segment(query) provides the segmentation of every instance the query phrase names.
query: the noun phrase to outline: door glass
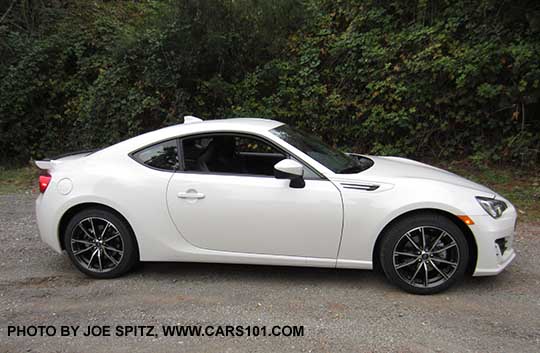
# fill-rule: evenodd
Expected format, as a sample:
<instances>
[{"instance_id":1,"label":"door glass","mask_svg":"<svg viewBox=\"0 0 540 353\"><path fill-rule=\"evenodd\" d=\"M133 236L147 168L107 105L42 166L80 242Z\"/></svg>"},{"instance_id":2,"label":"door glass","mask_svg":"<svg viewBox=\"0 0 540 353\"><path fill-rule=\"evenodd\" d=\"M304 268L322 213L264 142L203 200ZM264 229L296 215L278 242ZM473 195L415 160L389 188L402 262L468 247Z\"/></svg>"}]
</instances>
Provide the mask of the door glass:
<instances>
[{"instance_id":1,"label":"door glass","mask_svg":"<svg viewBox=\"0 0 540 353\"><path fill-rule=\"evenodd\" d=\"M183 139L184 163L184 167L186 171L192 171L214 173L223 173L270 176L274 176L274 164L287 157L285 155L262 140L243 136L227 135L219 135L187 138Z\"/></svg>"}]
</instances>

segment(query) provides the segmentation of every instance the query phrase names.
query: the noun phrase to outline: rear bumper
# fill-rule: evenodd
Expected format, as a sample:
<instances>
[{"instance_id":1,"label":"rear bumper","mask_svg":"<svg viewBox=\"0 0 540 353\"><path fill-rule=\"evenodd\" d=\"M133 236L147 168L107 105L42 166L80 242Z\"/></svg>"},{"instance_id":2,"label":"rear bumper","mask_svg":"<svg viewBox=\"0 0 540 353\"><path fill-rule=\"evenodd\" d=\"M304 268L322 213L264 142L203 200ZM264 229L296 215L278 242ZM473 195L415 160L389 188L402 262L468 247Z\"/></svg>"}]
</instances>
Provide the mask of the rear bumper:
<instances>
[{"instance_id":1,"label":"rear bumper","mask_svg":"<svg viewBox=\"0 0 540 353\"><path fill-rule=\"evenodd\" d=\"M47 200L49 197L47 193L51 194L50 189L43 194L39 194L36 200L36 220L39 234L42 240L58 253L62 253L62 250L58 235L58 228L59 220L53 210L56 209L50 205L51 200ZM49 203L49 207L45 206Z\"/></svg>"},{"instance_id":2,"label":"rear bumper","mask_svg":"<svg viewBox=\"0 0 540 353\"><path fill-rule=\"evenodd\" d=\"M499 274L513 261L516 256L513 246L517 216L513 205L505 212L501 218L495 219L488 215L476 216L472 217L475 223L471 228L475 236L478 249L477 263L473 276L490 276Z\"/></svg>"}]
</instances>

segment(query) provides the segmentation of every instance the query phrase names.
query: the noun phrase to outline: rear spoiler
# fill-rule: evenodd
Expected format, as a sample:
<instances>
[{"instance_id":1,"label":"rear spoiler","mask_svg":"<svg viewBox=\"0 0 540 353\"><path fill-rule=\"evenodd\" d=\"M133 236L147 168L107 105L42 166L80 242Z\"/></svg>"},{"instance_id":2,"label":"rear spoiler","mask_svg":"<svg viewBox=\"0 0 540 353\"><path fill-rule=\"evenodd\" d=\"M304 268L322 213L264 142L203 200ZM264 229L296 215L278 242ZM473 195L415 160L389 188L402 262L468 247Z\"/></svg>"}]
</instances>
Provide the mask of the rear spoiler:
<instances>
[{"instance_id":1,"label":"rear spoiler","mask_svg":"<svg viewBox=\"0 0 540 353\"><path fill-rule=\"evenodd\" d=\"M56 165L62 163L62 159L67 158L72 156L81 155L87 156L99 150L100 149L86 149L88 150L83 150L72 152L67 153L57 156L53 158L47 158L42 160L38 160L34 162L37 167L42 170L49 170L49 171L53 170Z\"/></svg>"},{"instance_id":2,"label":"rear spoiler","mask_svg":"<svg viewBox=\"0 0 540 353\"><path fill-rule=\"evenodd\" d=\"M55 161L51 160L39 160L34 162L37 167L42 170L52 170L54 169Z\"/></svg>"}]
</instances>

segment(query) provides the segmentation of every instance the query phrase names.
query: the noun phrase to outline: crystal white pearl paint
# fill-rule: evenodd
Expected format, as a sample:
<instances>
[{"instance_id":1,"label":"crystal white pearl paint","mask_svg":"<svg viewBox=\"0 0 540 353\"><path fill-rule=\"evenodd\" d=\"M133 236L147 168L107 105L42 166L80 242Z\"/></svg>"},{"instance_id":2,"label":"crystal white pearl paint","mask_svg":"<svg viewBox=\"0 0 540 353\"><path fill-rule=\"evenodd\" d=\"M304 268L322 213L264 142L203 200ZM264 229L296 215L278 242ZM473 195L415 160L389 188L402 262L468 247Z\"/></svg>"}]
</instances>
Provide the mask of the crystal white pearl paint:
<instances>
[{"instance_id":1,"label":"crystal white pearl paint","mask_svg":"<svg viewBox=\"0 0 540 353\"><path fill-rule=\"evenodd\" d=\"M71 192L73 185L70 179L68 178L64 178L58 181L57 188L58 192L63 195L67 195Z\"/></svg>"},{"instance_id":2,"label":"crystal white pearl paint","mask_svg":"<svg viewBox=\"0 0 540 353\"><path fill-rule=\"evenodd\" d=\"M134 232L142 261L181 261L329 267L371 269L376 241L385 227L397 217L414 210L435 209L454 215L468 215L475 223L469 226L478 250L474 275L495 275L502 271L516 255L511 246L516 220L516 209L506 200L488 188L438 168L403 158L368 156L375 162L371 168L356 174L336 174L299 150L272 134L270 130L283 124L277 121L258 119L233 119L202 122L195 118L188 118L186 123L165 128L132 138L89 155L76 155L57 160L35 162L40 168L49 170L52 179L47 190L36 199L36 210L38 227L42 239L58 252L62 252L59 230L60 220L71 208L84 203L102 204L119 212L129 223ZM306 180L305 188L291 188L288 180L264 176L224 175L183 172L167 172L149 168L133 160L129 154L137 149L167 139L211 132L234 132L262 137L290 152L324 177L320 180ZM508 203L508 208L498 220L488 215L475 200L475 196L494 197ZM502 255L497 250L495 240L506 236L509 249ZM350 184L363 186L351 189ZM375 190L368 189L372 185L378 185ZM296 167L285 164L286 169Z\"/></svg>"}]
</instances>

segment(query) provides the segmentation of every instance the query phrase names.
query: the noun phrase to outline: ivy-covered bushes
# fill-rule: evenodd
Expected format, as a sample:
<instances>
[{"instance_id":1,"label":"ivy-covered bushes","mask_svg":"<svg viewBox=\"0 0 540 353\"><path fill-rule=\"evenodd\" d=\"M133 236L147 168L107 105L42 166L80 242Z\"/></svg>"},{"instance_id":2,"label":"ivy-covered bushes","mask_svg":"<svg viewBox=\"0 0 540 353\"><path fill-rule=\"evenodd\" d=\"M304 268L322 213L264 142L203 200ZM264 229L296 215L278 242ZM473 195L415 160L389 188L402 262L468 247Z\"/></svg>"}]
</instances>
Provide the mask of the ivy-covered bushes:
<instances>
[{"instance_id":1,"label":"ivy-covered bushes","mask_svg":"<svg viewBox=\"0 0 540 353\"><path fill-rule=\"evenodd\" d=\"M44 1L16 0L10 10L10 1L0 7L0 157L0 163L19 162L76 149L93 148L110 144L144 131L179 122L184 114L194 114L207 119L237 116L253 116L279 119L312 131L333 144L362 152L433 158L509 162L529 167L540 160L540 6L534 1L360 0L214 0L112 1L52 0Z\"/></svg>"},{"instance_id":2,"label":"ivy-covered bushes","mask_svg":"<svg viewBox=\"0 0 540 353\"><path fill-rule=\"evenodd\" d=\"M182 121L182 116L191 113L210 118L225 116L232 105L236 83L261 63L278 56L286 43L288 34L299 29L303 22L303 6L299 2L287 0L264 2L253 0L114 1L58 0L40 1L16 0L5 22L0 24L0 163L19 162L72 150L98 147L114 143L147 130Z\"/></svg>"},{"instance_id":3,"label":"ivy-covered bushes","mask_svg":"<svg viewBox=\"0 0 540 353\"><path fill-rule=\"evenodd\" d=\"M477 159L512 161L524 164L532 164L538 162L540 143L540 111L538 103L540 92L540 24L535 22L533 2L469 1L419 1L412 7L410 1L338 1L328 0L312 4L318 13L314 21L290 38L288 51L294 56L275 60L261 66L247 77L237 112L247 111L254 115L271 116L287 120L314 130L337 145L346 145L365 152L454 159L470 156Z\"/></svg>"}]
</instances>

